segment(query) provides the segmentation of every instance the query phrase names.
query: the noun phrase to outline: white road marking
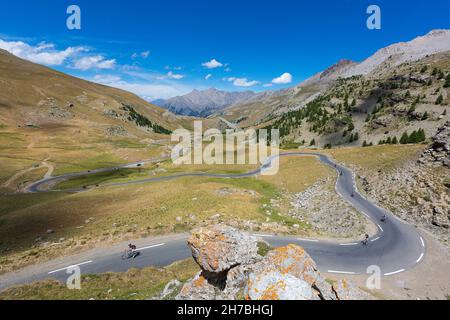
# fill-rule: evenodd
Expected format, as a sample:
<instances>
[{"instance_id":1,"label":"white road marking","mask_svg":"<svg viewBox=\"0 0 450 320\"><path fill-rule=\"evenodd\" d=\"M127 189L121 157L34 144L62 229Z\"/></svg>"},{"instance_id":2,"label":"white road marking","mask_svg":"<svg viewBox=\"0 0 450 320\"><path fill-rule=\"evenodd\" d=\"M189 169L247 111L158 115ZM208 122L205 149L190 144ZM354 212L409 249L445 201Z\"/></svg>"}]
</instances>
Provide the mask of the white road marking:
<instances>
[{"instance_id":1,"label":"white road marking","mask_svg":"<svg viewBox=\"0 0 450 320\"><path fill-rule=\"evenodd\" d=\"M422 259L424 257L424 253L421 253L420 257L416 260L416 263L419 263Z\"/></svg>"},{"instance_id":2,"label":"white road marking","mask_svg":"<svg viewBox=\"0 0 450 320\"><path fill-rule=\"evenodd\" d=\"M422 237L420 235L420 240L423 247L425 247L425 243Z\"/></svg>"},{"instance_id":3,"label":"white road marking","mask_svg":"<svg viewBox=\"0 0 450 320\"><path fill-rule=\"evenodd\" d=\"M328 273L332 273L343 274L355 274L355 272L341 271L332 270L328 270Z\"/></svg>"},{"instance_id":4,"label":"white road marking","mask_svg":"<svg viewBox=\"0 0 450 320\"><path fill-rule=\"evenodd\" d=\"M263 234L253 234L254 236L259 237L273 237L273 235Z\"/></svg>"},{"instance_id":5,"label":"white road marking","mask_svg":"<svg viewBox=\"0 0 450 320\"><path fill-rule=\"evenodd\" d=\"M371 242L374 242L380 239L380 237L378 237L376 238L371 240Z\"/></svg>"},{"instance_id":6,"label":"white road marking","mask_svg":"<svg viewBox=\"0 0 450 320\"><path fill-rule=\"evenodd\" d=\"M300 238L297 240L301 241L310 242L317 242L320 240L312 239L304 239Z\"/></svg>"},{"instance_id":7,"label":"white road marking","mask_svg":"<svg viewBox=\"0 0 450 320\"><path fill-rule=\"evenodd\" d=\"M78 267L82 265L88 264L94 262L91 260L89 261L84 262L77 264L76 264L66 267L52 271L48 272L48 274L51 274L66 270L70 268L77 267L78 265Z\"/></svg>"},{"instance_id":8,"label":"white road marking","mask_svg":"<svg viewBox=\"0 0 450 320\"><path fill-rule=\"evenodd\" d=\"M383 228L378 224L377 226L378 226L382 233L383 232L384 232Z\"/></svg>"},{"instance_id":9,"label":"white road marking","mask_svg":"<svg viewBox=\"0 0 450 320\"><path fill-rule=\"evenodd\" d=\"M392 272L384 274L386 276L388 276L400 273L404 271L405 271L405 269L402 269Z\"/></svg>"},{"instance_id":10,"label":"white road marking","mask_svg":"<svg viewBox=\"0 0 450 320\"><path fill-rule=\"evenodd\" d=\"M164 243L160 243L162 244L158 244L149 246L136 249L137 251L141 251L149 249L158 247L163 246L166 244Z\"/></svg>"},{"instance_id":11,"label":"white road marking","mask_svg":"<svg viewBox=\"0 0 450 320\"><path fill-rule=\"evenodd\" d=\"M351 246L358 245L358 243L344 243L340 244L340 246Z\"/></svg>"}]
</instances>

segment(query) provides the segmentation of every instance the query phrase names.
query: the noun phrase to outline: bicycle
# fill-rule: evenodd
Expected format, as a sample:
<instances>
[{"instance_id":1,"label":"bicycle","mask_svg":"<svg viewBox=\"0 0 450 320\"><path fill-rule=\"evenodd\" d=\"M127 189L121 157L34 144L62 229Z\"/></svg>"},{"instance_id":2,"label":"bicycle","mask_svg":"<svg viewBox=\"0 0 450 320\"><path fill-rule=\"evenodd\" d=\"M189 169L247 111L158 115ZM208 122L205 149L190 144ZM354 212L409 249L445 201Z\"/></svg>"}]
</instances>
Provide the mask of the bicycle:
<instances>
[{"instance_id":1,"label":"bicycle","mask_svg":"<svg viewBox=\"0 0 450 320\"><path fill-rule=\"evenodd\" d=\"M129 250L125 250L125 251L122 255L122 260L126 260L133 259L137 258L140 254L140 252L127 249Z\"/></svg>"}]
</instances>

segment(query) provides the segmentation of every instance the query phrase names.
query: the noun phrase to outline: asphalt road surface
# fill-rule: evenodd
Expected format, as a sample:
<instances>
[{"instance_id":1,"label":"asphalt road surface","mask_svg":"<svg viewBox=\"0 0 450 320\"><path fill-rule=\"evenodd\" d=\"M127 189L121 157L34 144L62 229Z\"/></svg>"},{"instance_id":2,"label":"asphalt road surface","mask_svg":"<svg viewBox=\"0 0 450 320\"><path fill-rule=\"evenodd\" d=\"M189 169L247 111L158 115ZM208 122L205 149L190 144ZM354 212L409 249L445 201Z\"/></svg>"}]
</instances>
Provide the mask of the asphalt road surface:
<instances>
[{"instance_id":1,"label":"asphalt road surface","mask_svg":"<svg viewBox=\"0 0 450 320\"><path fill-rule=\"evenodd\" d=\"M426 250L426 245L423 239L414 227L398 219L394 215L373 203L360 194L356 188L354 173L345 167L333 162L326 155L300 152L281 153L279 157L296 156L317 156L321 162L337 170L336 192L374 223L378 229L378 233L368 240L367 245L363 245L360 239L346 243L339 243L309 239L303 239L266 234L254 234L263 238L272 245L276 247L283 246L291 243L303 246L316 262L320 271L324 272L344 274L367 274L369 266L378 266L384 276L388 276L400 273L412 268L423 260ZM24 273L21 277L20 272L10 279L6 275L2 276L0 283L0 289L13 285L27 283L40 279L53 278L65 281L68 277L67 269L75 265L80 267L83 274L95 274L107 272L123 272L133 268L142 268L150 266L166 266L176 261L190 257L191 253L186 244L186 236L163 243L155 243L139 248L140 256L134 259L123 260L120 253L104 253L86 261L80 261L72 265L33 274ZM188 173L120 183L112 183L104 186L121 186L133 184L154 182L185 177L243 178L259 175L263 169L271 165L272 157L267 164L256 170L247 173L232 175L228 174ZM145 162L141 162L115 168L95 170L88 172L49 178L37 182L28 188L28 192L50 192L47 188L49 182L65 180L69 178L124 168L135 167ZM380 222L384 214L387 218L386 222Z\"/></svg>"}]
</instances>

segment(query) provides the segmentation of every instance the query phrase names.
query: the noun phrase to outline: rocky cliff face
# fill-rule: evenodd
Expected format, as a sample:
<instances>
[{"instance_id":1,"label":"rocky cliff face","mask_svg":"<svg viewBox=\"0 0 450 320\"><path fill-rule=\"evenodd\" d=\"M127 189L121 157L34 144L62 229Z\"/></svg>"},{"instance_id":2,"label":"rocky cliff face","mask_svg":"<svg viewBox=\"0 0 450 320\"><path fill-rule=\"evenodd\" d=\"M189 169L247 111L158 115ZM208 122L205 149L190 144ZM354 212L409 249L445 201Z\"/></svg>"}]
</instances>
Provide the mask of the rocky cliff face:
<instances>
[{"instance_id":1,"label":"rocky cliff face","mask_svg":"<svg viewBox=\"0 0 450 320\"><path fill-rule=\"evenodd\" d=\"M272 250L264 256L262 247L267 245L257 241L255 237L227 226L217 225L212 227L198 229L193 231L188 241L195 260L201 268L200 272L181 289L177 299L182 300L219 300L223 299L232 300L238 299L259 300L330 300L371 299L369 295L363 292L347 281L341 281L331 284L325 280L318 270L316 264L304 249L295 245L290 245Z\"/></svg>"},{"instance_id":2,"label":"rocky cliff face","mask_svg":"<svg viewBox=\"0 0 450 320\"><path fill-rule=\"evenodd\" d=\"M427 34L416 38L408 42L400 42L381 49L373 55L361 63L348 70L345 76L361 75L365 75L373 71L384 63L388 63L390 67L399 65L406 62L415 61L419 60L429 55L450 50L450 30L433 30Z\"/></svg>"},{"instance_id":3,"label":"rocky cliff face","mask_svg":"<svg viewBox=\"0 0 450 320\"><path fill-rule=\"evenodd\" d=\"M447 121L443 126L439 127L436 134L432 139L432 143L429 148L426 149L419 161L422 164L433 163L441 164L446 167L450 168L450 121Z\"/></svg>"}]
</instances>

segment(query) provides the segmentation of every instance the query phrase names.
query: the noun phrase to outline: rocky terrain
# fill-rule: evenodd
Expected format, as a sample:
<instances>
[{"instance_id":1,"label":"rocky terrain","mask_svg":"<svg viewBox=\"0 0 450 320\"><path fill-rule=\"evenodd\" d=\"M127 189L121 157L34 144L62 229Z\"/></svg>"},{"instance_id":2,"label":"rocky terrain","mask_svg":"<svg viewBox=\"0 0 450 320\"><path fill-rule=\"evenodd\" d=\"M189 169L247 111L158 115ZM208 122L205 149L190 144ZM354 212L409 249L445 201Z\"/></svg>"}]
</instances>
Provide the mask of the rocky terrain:
<instances>
[{"instance_id":1,"label":"rocky terrain","mask_svg":"<svg viewBox=\"0 0 450 320\"><path fill-rule=\"evenodd\" d=\"M315 263L304 249L295 245L291 245L271 250L265 242L258 242L256 238L230 227L222 225L217 225L209 227L197 229L193 231L188 241L194 259L202 270L192 279L185 284L176 298L180 300L244 299L253 300L348 300L371 299L372 297L345 280L334 282L325 279L319 272Z\"/></svg>"},{"instance_id":2,"label":"rocky terrain","mask_svg":"<svg viewBox=\"0 0 450 320\"><path fill-rule=\"evenodd\" d=\"M448 122L441 127L433 138L431 144L418 159L409 160L399 167L387 172L372 172L355 168L359 173L359 179L364 192L370 197L393 212L404 220L427 229L446 245L450 247L450 174L449 170L450 152L450 123Z\"/></svg>"},{"instance_id":3,"label":"rocky terrain","mask_svg":"<svg viewBox=\"0 0 450 320\"><path fill-rule=\"evenodd\" d=\"M438 127L450 119L446 111L449 105L450 62L450 30L434 30L427 34L407 42L397 43L382 49L361 63L343 60L292 88L285 90L278 95L250 103L238 104L223 110L220 114L230 121L235 123L245 115L245 120L238 123L241 127L256 126L260 128L279 128L283 142L308 146L312 143L315 147L360 146L365 142L375 144L391 141L396 137L397 142L405 131L411 134L414 130L423 129L427 137L431 136Z\"/></svg>"},{"instance_id":4,"label":"rocky terrain","mask_svg":"<svg viewBox=\"0 0 450 320\"><path fill-rule=\"evenodd\" d=\"M425 57L436 53L450 50L450 30L434 30L426 34L411 41L398 43L379 50L372 56L361 63L354 66L346 72L345 76L364 75L370 73L384 64L390 67L394 67L406 62L410 62L419 60Z\"/></svg>"},{"instance_id":5,"label":"rocky terrain","mask_svg":"<svg viewBox=\"0 0 450 320\"><path fill-rule=\"evenodd\" d=\"M358 212L349 204L342 199L334 190L334 180L329 178L317 183L303 192L292 195L291 207L293 208L289 211L289 215L310 224L313 230L320 235L336 238L353 238L357 235L362 235L366 233L371 234L372 225L371 222Z\"/></svg>"}]
</instances>

